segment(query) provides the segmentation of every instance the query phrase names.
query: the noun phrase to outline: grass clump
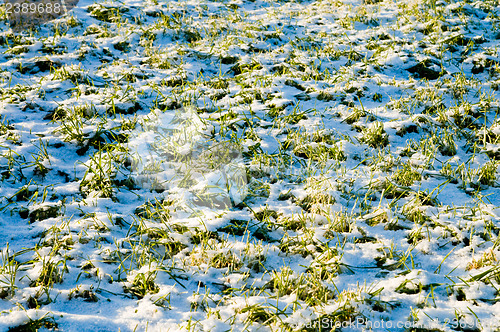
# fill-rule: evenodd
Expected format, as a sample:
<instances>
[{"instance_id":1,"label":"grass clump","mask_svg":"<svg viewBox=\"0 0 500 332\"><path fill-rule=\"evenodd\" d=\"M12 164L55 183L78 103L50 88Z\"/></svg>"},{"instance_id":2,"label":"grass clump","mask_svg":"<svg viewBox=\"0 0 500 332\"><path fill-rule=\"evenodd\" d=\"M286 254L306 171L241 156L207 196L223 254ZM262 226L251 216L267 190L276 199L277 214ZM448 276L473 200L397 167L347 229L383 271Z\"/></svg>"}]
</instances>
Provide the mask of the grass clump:
<instances>
[{"instance_id":1,"label":"grass clump","mask_svg":"<svg viewBox=\"0 0 500 332\"><path fill-rule=\"evenodd\" d=\"M420 181L422 178L421 174L414 170L413 169L411 165L407 163L405 163L402 168L400 168L393 174L392 178L398 185L405 186L411 186L416 181Z\"/></svg>"},{"instance_id":2,"label":"grass clump","mask_svg":"<svg viewBox=\"0 0 500 332\"><path fill-rule=\"evenodd\" d=\"M354 228L354 223L351 216L343 212L336 212L331 215L327 215L328 224L328 228L329 232L342 233L350 233Z\"/></svg>"},{"instance_id":3,"label":"grass clump","mask_svg":"<svg viewBox=\"0 0 500 332\"><path fill-rule=\"evenodd\" d=\"M53 317L41 317L43 318L32 320L34 319L30 319L29 322L13 327L9 328L7 332L35 332L41 329L45 329L58 330L58 325Z\"/></svg>"},{"instance_id":4,"label":"grass clump","mask_svg":"<svg viewBox=\"0 0 500 332\"><path fill-rule=\"evenodd\" d=\"M338 146L334 145L330 147L323 145L318 144L314 146L313 145L301 146L294 149L293 153L298 157L306 159L310 159L314 161L325 161L331 159L338 161L344 161L347 159L342 150Z\"/></svg>"},{"instance_id":5,"label":"grass clump","mask_svg":"<svg viewBox=\"0 0 500 332\"><path fill-rule=\"evenodd\" d=\"M42 260L42 267L38 278L30 283L31 286L34 287L38 286L51 287L56 283L61 283L63 280L62 276L63 276L62 272L59 267L59 264L48 260Z\"/></svg>"},{"instance_id":6,"label":"grass clump","mask_svg":"<svg viewBox=\"0 0 500 332\"><path fill-rule=\"evenodd\" d=\"M465 270L469 271L474 269L478 269L483 267L486 266L496 265L498 260L497 259L495 253L491 250L484 252L483 256L478 259L473 259L472 262L468 263Z\"/></svg>"},{"instance_id":7,"label":"grass clump","mask_svg":"<svg viewBox=\"0 0 500 332\"><path fill-rule=\"evenodd\" d=\"M372 123L369 127L363 130L361 141L371 147L376 148L381 148L387 146L389 142L388 135L386 132L382 123L378 121Z\"/></svg>"},{"instance_id":8,"label":"grass clump","mask_svg":"<svg viewBox=\"0 0 500 332\"><path fill-rule=\"evenodd\" d=\"M121 14L126 12L129 10L126 8L122 8L107 6L100 4L95 4L88 7L87 9L91 16L101 21L111 23L119 23L122 17Z\"/></svg>"},{"instance_id":9,"label":"grass clump","mask_svg":"<svg viewBox=\"0 0 500 332\"><path fill-rule=\"evenodd\" d=\"M278 272L274 272L271 280L266 287L277 293L277 296L283 296L293 294L299 299L312 306L322 304L328 303L328 301L334 298L334 292L323 285L322 281L313 274L302 274L298 276L294 276L293 272L290 269L286 268Z\"/></svg>"},{"instance_id":10,"label":"grass clump","mask_svg":"<svg viewBox=\"0 0 500 332\"><path fill-rule=\"evenodd\" d=\"M498 162L496 161L489 161L479 170L478 177L478 181L481 185L488 186L493 186L495 183L497 178L496 174L498 165L497 167Z\"/></svg>"},{"instance_id":11,"label":"grass clump","mask_svg":"<svg viewBox=\"0 0 500 332\"><path fill-rule=\"evenodd\" d=\"M413 295L413 294L417 294L421 292L423 287L421 283L417 283L412 280L405 279L396 289L397 293Z\"/></svg>"},{"instance_id":12,"label":"grass clump","mask_svg":"<svg viewBox=\"0 0 500 332\"><path fill-rule=\"evenodd\" d=\"M132 294L136 298L140 299L144 298L147 294L155 294L159 292L159 287L155 283L155 281L157 274L155 271L151 271L147 272L142 272L137 274L134 278L132 283L128 286L124 286L124 292Z\"/></svg>"}]
</instances>

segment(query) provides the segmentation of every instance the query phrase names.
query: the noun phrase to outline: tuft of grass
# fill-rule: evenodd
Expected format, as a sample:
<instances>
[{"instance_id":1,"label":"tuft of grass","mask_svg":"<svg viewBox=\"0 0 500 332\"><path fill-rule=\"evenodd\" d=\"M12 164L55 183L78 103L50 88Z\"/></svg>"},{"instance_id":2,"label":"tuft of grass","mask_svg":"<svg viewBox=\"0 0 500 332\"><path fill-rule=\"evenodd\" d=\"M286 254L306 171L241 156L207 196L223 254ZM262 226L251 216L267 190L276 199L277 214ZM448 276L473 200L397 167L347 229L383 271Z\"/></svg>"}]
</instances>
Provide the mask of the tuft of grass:
<instances>
[{"instance_id":1,"label":"tuft of grass","mask_svg":"<svg viewBox=\"0 0 500 332\"><path fill-rule=\"evenodd\" d=\"M387 146L389 142L388 135L385 131L384 126L381 122L377 121L370 124L369 127L363 130L361 141L374 148L381 148Z\"/></svg>"},{"instance_id":2,"label":"tuft of grass","mask_svg":"<svg viewBox=\"0 0 500 332\"><path fill-rule=\"evenodd\" d=\"M129 293L140 300L149 294L155 294L159 292L159 287L155 284L155 280L157 275L156 271L149 271L147 272L142 272L137 274L134 278L131 284L123 287L125 293Z\"/></svg>"},{"instance_id":3,"label":"tuft of grass","mask_svg":"<svg viewBox=\"0 0 500 332\"><path fill-rule=\"evenodd\" d=\"M398 169L393 175L392 177L395 182L399 185L404 186L409 186L413 185L415 181L420 181L422 178L421 174L414 170L410 164L409 163L405 163L402 168Z\"/></svg>"},{"instance_id":4,"label":"tuft of grass","mask_svg":"<svg viewBox=\"0 0 500 332\"><path fill-rule=\"evenodd\" d=\"M497 259L495 253L491 250L484 252L483 256L478 259L473 259L472 262L468 263L465 270L469 271L475 269L479 269L485 266L496 265L497 263Z\"/></svg>"},{"instance_id":5,"label":"tuft of grass","mask_svg":"<svg viewBox=\"0 0 500 332\"><path fill-rule=\"evenodd\" d=\"M63 277L63 271L59 268L59 264L52 261L48 259L42 259L42 267L38 278L30 283L31 286L34 287L38 286L51 287L56 283L61 283L63 280L62 275Z\"/></svg>"},{"instance_id":6,"label":"tuft of grass","mask_svg":"<svg viewBox=\"0 0 500 332\"><path fill-rule=\"evenodd\" d=\"M35 332L41 329L47 329L56 330L58 329L58 325L53 317L43 317L35 320L30 319L29 322L13 327L9 328L7 332Z\"/></svg>"}]
</instances>

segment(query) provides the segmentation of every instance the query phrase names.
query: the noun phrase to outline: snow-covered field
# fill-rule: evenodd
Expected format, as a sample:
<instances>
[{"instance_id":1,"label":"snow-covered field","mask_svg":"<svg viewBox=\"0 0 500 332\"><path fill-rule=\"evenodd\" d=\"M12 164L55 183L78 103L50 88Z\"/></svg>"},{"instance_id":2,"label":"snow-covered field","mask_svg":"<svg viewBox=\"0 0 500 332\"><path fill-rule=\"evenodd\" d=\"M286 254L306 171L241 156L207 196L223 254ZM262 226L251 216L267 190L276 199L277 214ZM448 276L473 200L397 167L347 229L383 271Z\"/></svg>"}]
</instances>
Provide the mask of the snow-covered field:
<instances>
[{"instance_id":1,"label":"snow-covered field","mask_svg":"<svg viewBox=\"0 0 500 332\"><path fill-rule=\"evenodd\" d=\"M68 331L362 331L494 331L500 329L500 210L499 169L500 161L500 54L500 5L498 0L470 1L436 0L204 1L133 0L96 2L83 0L68 15L24 33L11 32L4 9L0 11L0 331L34 331L38 329Z\"/></svg>"}]
</instances>

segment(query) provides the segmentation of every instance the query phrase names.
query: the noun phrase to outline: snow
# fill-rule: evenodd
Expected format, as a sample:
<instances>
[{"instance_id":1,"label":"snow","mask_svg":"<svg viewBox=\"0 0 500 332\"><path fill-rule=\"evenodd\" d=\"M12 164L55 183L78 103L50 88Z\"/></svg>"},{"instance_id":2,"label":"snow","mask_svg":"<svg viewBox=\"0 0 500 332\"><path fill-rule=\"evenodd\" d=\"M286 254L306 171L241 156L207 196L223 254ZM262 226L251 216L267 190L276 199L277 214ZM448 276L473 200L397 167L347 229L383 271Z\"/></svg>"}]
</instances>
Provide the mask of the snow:
<instances>
[{"instance_id":1,"label":"snow","mask_svg":"<svg viewBox=\"0 0 500 332\"><path fill-rule=\"evenodd\" d=\"M100 4L121 10L121 21L104 22L87 10L94 2L83 0L66 16L40 27L37 33L13 36L4 17L0 22L0 245L0 332L43 318L63 331L216 331L229 330L272 331L299 330L325 320L333 327L335 315L351 305L355 314L342 320L365 318L364 323L341 328L358 332L371 326L375 331L404 330L404 325L451 332L460 322L476 330L492 331L499 328L498 277L498 241L500 196L498 183L499 103L497 14L500 9L494 2L440 1L302 1L298 2L240 1L107 1ZM192 157L212 143L226 140L240 144L218 170L210 169L208 160L197 159L199 168L188 167L166 153L172 148L179 159ZM315 151L339 147L347 160L305 158L297 153L300 146ZM365 143L366 129L376 128L375 121L381 122L390 142L376 148ZM423 177L409 185L399 185L392 175L406 164ZM44 286L40 276L51 261L63 280ZM31 63L50 59L56 68L29 71ZM152 274L154 284L140 297L141 278ZM450 136L457 151L453 156L443 152L443 145ZM481 172L493 162L493 180L487 185ZM349 222L350 231L335 230L340 214ZM161 172L147 174L147 168L156 162ZM483 265L470 270L469 263L483 259ZM174 122L180 113L190 124ZM384 214L388 217L377 224L370 223ZM410 71L428 61L425 70ZM319 299L325 288L332 297ZM184 184L189 174L196 183ZM69 27L70 16L78 23Z\"/></svg>"}]
</instances>

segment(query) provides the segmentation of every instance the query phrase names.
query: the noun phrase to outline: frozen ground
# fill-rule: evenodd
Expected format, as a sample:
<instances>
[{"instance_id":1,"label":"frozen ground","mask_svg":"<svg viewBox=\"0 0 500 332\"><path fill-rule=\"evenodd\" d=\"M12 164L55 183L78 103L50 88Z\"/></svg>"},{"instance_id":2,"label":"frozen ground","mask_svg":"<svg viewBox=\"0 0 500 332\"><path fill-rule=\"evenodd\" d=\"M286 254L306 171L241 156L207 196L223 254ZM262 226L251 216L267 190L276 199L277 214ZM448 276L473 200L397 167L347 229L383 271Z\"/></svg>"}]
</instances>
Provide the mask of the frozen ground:
<instances>
[{"instance_id":1,"label":"frozen ground","mask_svg":"<svg viewBox=\"0 0 500 332\"><path fill-rule=\"evenodd\" d=\"M12 34L2 10L0 17L0 331L32 331L38 328L66 331L246 331L347 331L494 331L500 329L500 270L498 266L500 222L498 168L500 163L499 76L500 4L496 1L369 0L333 1L109 1L97 3L82 0L70 14L30 32ZM170 165L161 176L138 174L145 169L132 152L144 137L151 137L152 113L172 120L174 115L190 114L203 128L193 134L202 150L206 139L224 143L243 177L235 176L229 196L223 196L228 168L202 172L199 160L195 171L181 167L190 150L185 143L173 152L158 143L152 161Z\"/></svg>"}]
</instances>

